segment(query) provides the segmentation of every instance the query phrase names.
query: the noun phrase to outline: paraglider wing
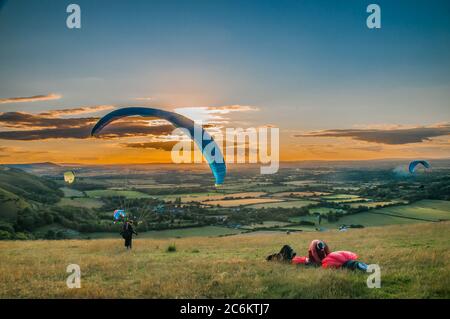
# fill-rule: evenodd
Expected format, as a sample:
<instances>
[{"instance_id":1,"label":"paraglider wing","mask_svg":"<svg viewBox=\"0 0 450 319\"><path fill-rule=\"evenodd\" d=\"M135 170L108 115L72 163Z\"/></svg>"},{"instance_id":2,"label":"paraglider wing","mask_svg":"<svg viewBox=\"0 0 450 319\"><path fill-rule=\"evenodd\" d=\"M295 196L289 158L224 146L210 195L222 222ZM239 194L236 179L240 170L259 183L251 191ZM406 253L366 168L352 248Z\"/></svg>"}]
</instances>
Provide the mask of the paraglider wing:
<instances>
[{"instance_id":1,"label":"paraglider wing","mask_svg":"<svg viewBox=\"0 0 450 319\"><path fill-rule=\"evenodd\" d=\"M203 128L198 126L190 119L179 114L158 109L141 107L127 107L110 112L98 121L91 132L92 136L98 133L106 126L110 123L121 118L131 116L142 116L162 118L170 122L176 127L185 129L189 132L191 137L196 143L201 150L203 155L208 163L215 178L216 185L220 185L223 184L226 173L226 166L220 148L209 134ZM199 130L200 134L194 134L195 130ZM212 151L205 151L209 149ZM210 143L215 143L211 145Z\"/></svg>"},{"instance_id":2,"label":"paraglider wing","mask_svg":"<svg viewBox=\"0 0 450 319\"><path fill-rule=\"evenodd\" d=\"M420 165L419 164L423 165L426 168L430 168L431 166L427 161L421 160L416 160L411 162L410 161L409 167L409 171L412 175L414 173L416 166Z\"/></svg>"},{"instance_id":3,"label":"paraglider wing","mask_svg":"<svg viewBox=\"0 0 450 319\"><path fill-rule=\"evenodd\" d=\"M124 210L115 210L113 216L114 216L114 220L117 221L122 218L125 218L126 216L126 214Z\"/></svg>"},{"instance_id":4,"label":"paraglider wing","mask_svg":"<svg viewBox=\"0 0 450 319\"><path fill-rule=\"evenodd\" d=\"M75 175L73 171L69 171L64 173L64 180L66 183L71 184L75 181Z\"/></svg>"},{"instance_id":5,"label":"paraglider wing","mask_svg":"<svg viewBox=\"0 0 450 319\"><path fill-rule=\"evenodd\" d=\"M336 252L332 252L325 257L322 261L322 267L325 268L339 268L346 262L350 260L355 260L359 257L354 253L349 251L334 251Z\"/></svg>"}]
</instances>

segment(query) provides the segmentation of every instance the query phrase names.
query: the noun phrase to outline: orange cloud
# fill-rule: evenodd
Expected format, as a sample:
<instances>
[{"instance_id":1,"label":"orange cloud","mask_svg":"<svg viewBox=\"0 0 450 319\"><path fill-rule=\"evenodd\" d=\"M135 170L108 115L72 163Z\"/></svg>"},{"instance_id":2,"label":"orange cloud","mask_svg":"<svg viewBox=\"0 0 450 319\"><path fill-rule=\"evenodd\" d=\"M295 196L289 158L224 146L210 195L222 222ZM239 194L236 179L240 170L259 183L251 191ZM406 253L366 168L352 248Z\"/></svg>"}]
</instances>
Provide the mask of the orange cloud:
<instances>
[{"instance_id":1,"label":"orange cloud","mask_svg":"<svg viewBox=\"0 0 450 319\"><path fill-rule=\"evenodd\" d=\"M154 149L166 151L172 151L173 147L179 142L177 141L153 141L153 142L133 143L126 143L122 145L129 148L131 148L152 149Z\"/></svg>"},{"instance_id":2,"label":"orange cloud","mask_svg":"<svg viewBox=\"0 0 450 319\"><path fill-rule=\"evenodd\" d=\"M48 117L59 117L63 116L76 115L94 113L109 110L114 109L114 105L98 105L94 106L88 106L68 109L52 110L38 114L39 116Z\"/></svg>"},{"instance_id":3,"label":"orange cloud","mask_svg":"<svg viewBox=\"0 0 450 319\"><path fill-rule=\"evenodd\" d=\"M435 137L450 135L450 123L441 124L430 126L422 126L406 128L368 129L341 129L317 131L294 135L296 137L326 137L330 138L343 137L351 138L357 140L375 143L384 144L397 145L423 142Z\"/></svg>"},{"instance_id":4,"label":"orange cloud","mask_svg":"<svg viewBox=\"0 0 450 319\"><path fill-rule=\"evenodd\" d=\"M38 95L27 97L13 97L0 99L0 104L13 103L32 102L41 101L56 100L61 98L62 96L58 94L56 94L50 93L52 94L42 95Z\"/></svg>"},{"instance_id":5,"label":"orange cloud","mask_svg":"<svg viewBox=\"0 0 450 319\"><path fill-rule=\"evenodd\" d=\"M105 109L109 109L111 106L101 106L97 107L90 107L50 111L38 114L34 114L23 112L10 112L0 113L0 127L7 129L0 132L0 139L7 140L20 140L25 141L68 138L75 139L85 139L90 137L90 132L95 123L98 121L98 117L83 117L63 118L57 116L94 112ZM130 137L156 135L170 135L174 128L170 123L155 120L151 120L144 118L137 118L133 117L131 118L117 121L106 128L99 137L108 139L122 137Z\"/></svg>"}]
</instances>

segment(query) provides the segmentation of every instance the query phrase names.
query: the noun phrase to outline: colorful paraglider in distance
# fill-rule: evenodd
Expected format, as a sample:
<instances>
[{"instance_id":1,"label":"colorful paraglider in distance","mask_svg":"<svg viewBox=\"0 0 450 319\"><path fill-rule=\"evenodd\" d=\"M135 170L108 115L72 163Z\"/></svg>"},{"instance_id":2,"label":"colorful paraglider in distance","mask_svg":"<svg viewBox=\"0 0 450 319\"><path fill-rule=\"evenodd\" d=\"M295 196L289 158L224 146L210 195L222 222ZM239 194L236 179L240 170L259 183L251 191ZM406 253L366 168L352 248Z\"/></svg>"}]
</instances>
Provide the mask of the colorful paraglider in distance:
<instances>
[{"instance_id":1,"label":"colorful paraglider in distance","mask_svg":"<svg viewBox=\"0 0 450 319\"><path fill-rule=\"evenodd\" d=\"M64 173L64 181L69 184L72 184L75 180L75 173L72 171L68 171Z\"/></svg>"},{"instance_id":2,"label":"colorful paraglider in distance","mask_svg":"<svg viewBox=\"0 0 450 319\"><path fill-rule=\"evenodd\" d=\"M165 212L165 206L164 204L161 204L157 205L154 209L153 207L153 212L155 212L159 214L161 214Z\"/></svg>"},{"instance_id":3,"label":"colorful paraglider in distance","mask_svg":"<svg viewBox=\"0 0 450 319\"><path fill-rule=\"evenodd\" d=\"M115 210L113 214L114 222L114 223L124 220L126 218L126 214L124 210L120 209L116 209L118 210Z\"/></svg>"},{"instance_id":4,"label":"colorful paraglider in distance","mask_svg":"<svg viewBox=\"0 0 450 319\"><path fill-rule=\"evenodd\" d=\"M190 119L182 115L175 113L153 108L139 107L129 107L116 110L109 113L100 119L95 125L91 132L92 137L99 132L107 125L116 120L126 117L133 116L154 117L164 119L170 122L177 128L181 128L185 129L189 132L190 136L201 150L203 155L208 163L215 178L215 185L219 186L223 184L226 173L226 167L222 153L218 145L210 135L210 134L196 124ZM194 134L198 129L201 132Z\"/></svg>"},{"instance_id":5,"label":"colorful paraglider in distance","mask_svg":"<svg viewBox=\"0 0 450 319\"><path fill-rule=\"evenodd\" d=\"M411 175L412 174L415 172L415 171L418 165L421 165L427 169L431 168L431 166L428 161L422 160L415 160L411 162L410 163L408 169Z\"/></svg>"},{"instance_id":6,"label":"colorful paraglider in distance","mask_svg":"<svg viewBox=\"0 0 450 319\"><path fill-rule=\"evenodd\" d=\"M409 173L408 168L403 165L398 165L400 166L395 167L392 171L395 177L401 178L410 177L411 174Z\"/></svg>"}]
</instances>

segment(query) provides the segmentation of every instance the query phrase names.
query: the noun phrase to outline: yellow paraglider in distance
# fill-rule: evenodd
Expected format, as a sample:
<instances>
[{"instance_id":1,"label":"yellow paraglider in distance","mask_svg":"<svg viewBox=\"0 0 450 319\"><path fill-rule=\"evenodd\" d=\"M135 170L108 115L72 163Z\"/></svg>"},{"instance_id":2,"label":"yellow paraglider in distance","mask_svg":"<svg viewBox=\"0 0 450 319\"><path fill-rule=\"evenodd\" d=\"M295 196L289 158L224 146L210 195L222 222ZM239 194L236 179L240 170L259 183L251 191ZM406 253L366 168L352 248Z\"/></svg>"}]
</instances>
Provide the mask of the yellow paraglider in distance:
<instances>
[{"instance_id":1,"label":"yellow paraglider in distance","mask_svg":"<svg viewBox=\"0 0 450 319\"><path fill-rule=\"evenodd\" d=\"M73 171L69 171L64 173L64 180L66 183L71 184L75 181L75 175Z\"/></svg>"}]
</instances>

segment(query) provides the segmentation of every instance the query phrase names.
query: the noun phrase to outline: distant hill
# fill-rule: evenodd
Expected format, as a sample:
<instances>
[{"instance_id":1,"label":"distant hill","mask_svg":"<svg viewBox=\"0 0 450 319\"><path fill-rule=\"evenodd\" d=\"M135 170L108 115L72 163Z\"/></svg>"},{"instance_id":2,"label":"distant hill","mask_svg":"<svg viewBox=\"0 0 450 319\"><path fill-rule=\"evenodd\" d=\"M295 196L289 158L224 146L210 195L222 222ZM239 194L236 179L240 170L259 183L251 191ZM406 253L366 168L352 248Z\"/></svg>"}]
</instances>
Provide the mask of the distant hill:
<instances>
[{"instance_id":1,"label":"distant hill","mask_svg":"<svg viewBox=\"0 0 450 319\"><path fill-rule=\"evenodd\" d=\"M13 224L16 222L18 212L21 210L30 206L24 199L10 192L0 188L0 221L4 221Z\"/></svg>"},{"instance_id":2,"label":"distant hill","mask_svg":"<svg viewBox=\"0 0 450 319\"><path fill-rule=\"evenodd\" d=\"M13 168L5 166L0 166L0 238L14 238L14 228L23 229L31 229L45 222L42 214L45 214L44 207L49 206L45 204L53 204L59 201L63 194L54 182L31 174L17 168Z\"/></svg>"},{"instance_id":3,"label":"distant hill","mask_svg":"<svg viewBox=\"0 0 450 319\"><path fill-rule=\"evenodd\" d=\"M36 163L14 164L5 164L0 166L0 167L7 168L19 169L26 172L41 175L51 173L55 171L59 171L63 168L59 165L51 162L44 162L40 163Z\"/></svg>"},{"instance_id":4,"label":"distant hill","mask_svg":"<svg viewBox=\"0 0 450 319\"><path fill-rule=\"evenodd\" d=\"M7 167L4 166L0 168L0 190L2 190L5 197L10 196L9 194L12 194L25 200L46 203L56 203L63 194L58 189L57 185L50 181L28 173L20 169Z\"/></svg>"}]
</instances>

